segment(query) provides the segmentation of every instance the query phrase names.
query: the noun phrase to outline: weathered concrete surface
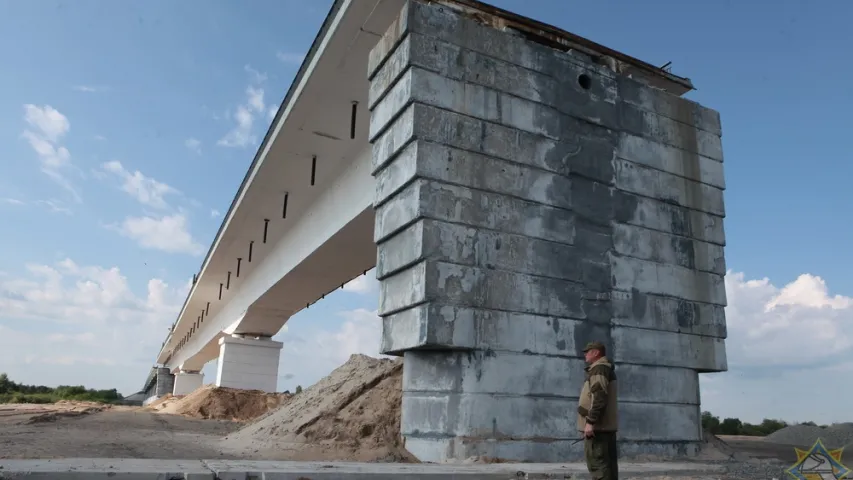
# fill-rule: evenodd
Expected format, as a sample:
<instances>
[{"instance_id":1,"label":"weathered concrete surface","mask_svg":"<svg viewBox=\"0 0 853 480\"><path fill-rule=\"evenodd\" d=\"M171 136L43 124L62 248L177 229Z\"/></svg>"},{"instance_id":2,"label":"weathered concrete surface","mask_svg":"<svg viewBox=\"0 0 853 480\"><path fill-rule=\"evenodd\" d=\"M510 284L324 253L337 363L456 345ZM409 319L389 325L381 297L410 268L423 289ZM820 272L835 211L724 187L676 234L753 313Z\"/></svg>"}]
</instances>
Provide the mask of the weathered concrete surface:
<instances>
[{"instance_id":1,"label":"weathered concrete surface","mask_svg":"<svg viewBox=\"0 0 853 480\"><path fill-rule=\"evenodd\" d=\"M726 371L725 336L724 182L720 119L717 112L618 74L578 53L561 52L481 23L446 6L412 0L371 53L369 60L372 160L376 182L374 239L378 245L377 276L381 284L379 313L383 318L382 352L405 356L402 428L407 448L423 461L439 461L481 455L528 461L565 461L582 456L573 415L583 376L582 345L591 340L604 341L620 375L620 440L623 454L694 454L701 439L698 372Z\"/></svg>"},{"instance_id":2,"label":"weathered concrete surface","mask_svg":"<svg viewBox=\"0 0 853 480\"><path fill-rule=\"evenodd\" d=\"M120 480L250 480L254 479L277 480L298 480L302 479L321 480L429 480L450 478L472 480L539 479L568 478L581 479L590 478L583 464L501 464L479 465L393 464L334 462L294 462L215 460L149 460L127 459L56 459L52 460L0 460L0 478L7 479ZM697 475L711 475L724 471L723 466L693 463L622 463L619 470L623 477L644 478L665 475L672 479Z\"/></svg>"}]
</instances>

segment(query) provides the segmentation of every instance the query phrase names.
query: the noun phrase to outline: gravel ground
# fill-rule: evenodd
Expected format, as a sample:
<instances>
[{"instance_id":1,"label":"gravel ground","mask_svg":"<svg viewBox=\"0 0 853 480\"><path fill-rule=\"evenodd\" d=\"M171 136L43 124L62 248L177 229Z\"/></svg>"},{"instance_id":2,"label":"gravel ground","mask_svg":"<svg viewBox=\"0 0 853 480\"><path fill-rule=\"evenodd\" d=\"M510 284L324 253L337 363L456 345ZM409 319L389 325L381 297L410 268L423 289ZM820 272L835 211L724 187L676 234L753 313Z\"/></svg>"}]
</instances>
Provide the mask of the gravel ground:
<instances>
[{"instance_id":1,"label":"gravel ground","mask_svg":"<svg viewBox=\"0 0 853 480\"><path fill-rule=\"evenodd\" d=\"M847 446L853 443L853 423L838 423L825 428L807 425L792 425L784 428L766 437L767 441L780 444L807 447L811 447L819 438L827 448L838 448Z\"/></svg>"}]
</instances>

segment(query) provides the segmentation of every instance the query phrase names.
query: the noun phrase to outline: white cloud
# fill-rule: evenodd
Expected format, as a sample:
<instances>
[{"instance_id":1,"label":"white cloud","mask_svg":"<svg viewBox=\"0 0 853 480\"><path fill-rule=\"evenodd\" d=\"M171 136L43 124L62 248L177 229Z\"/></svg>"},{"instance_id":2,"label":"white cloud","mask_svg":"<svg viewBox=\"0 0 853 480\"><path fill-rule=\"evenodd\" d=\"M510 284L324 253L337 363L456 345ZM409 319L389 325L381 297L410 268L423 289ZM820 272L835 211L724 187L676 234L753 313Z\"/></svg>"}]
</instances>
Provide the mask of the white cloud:
<instances>
[{"instance_id":1,"label":"white cloud","mask_svg":"<svg viewBox=\"0 0 853 480\"><path fill-rule=\"evenodd\" d=\"M194 239L189 231L187 219L183 213L176 213L159 217L146 216L126 218L121 225L110 227L124 236L136 241L140 247L172 253L184 253L197 256L204 253L204 247Z\"/></svg>"},{"instance_id":2,"label":"white cloud","mask_svg":"<svg viewBox=\"0 0 853 480\"><path fill-rule=\"evenodd\" d=\"M174 319L188 288L188 284L172 287L159 279L148 280L145 293L139 296L130 288L127 278L117 267L81 266L68 258L54 265L32 264L26 266L26 273L18 276L8 275L0 278L0 363L13 380L51 385L66 384L82 384L96 388L117 388L125 395L139 389L170 324ZM97 369L79 368L96 365Z\"/></svg>"},{"instance_id":3,"label":"white cloud","mask_svg":"<svg viewBox=\"0 0 853 480\"><path fill-rule=\"evenodd\" d=\"M189 150L198 154L201 154L201 141L195 138L189 138L185 141L185 145Z\"/></svg>"},{"instance_id":4,"label":"white cloud","mask_svg":"<svg viewBox=\"0 0 853 480\"><path fill-rule=\"evenodd\" d=\"M279 106L280 105L270 105L267 112L267 117L268 121L272 121L275 117L277 113Z\"/></svg>"},{"instance_id":5,"label":"white cloud","mask_svg":"<svg viewBox=\"0 0 853 480\"><path fill-rule=\"evenodd\" d=\"M853 298L830 294L826 284L820 277L804 274L780 289L767 279L749 280L741 273L729 272L726 279L728 306L726 310L728 331L727 348L729 372L701 375L703 408L723 417L736 417L756 423L764 418L780 418L790 421L813 421L821 423L852 420L844 402L853 395L853 384L847 380L853 375Z\"/></svg>"},{"instance_id":6,"label":"white cloud","mask_svg":"<svg viewBox=\"0 0 853 480\"><path fill-rule=\"evenodd\" d=\"M39 158L41 170L63 188L68 191L76 202L81 202L81 197L75 188L66 176L66 172L72 167L71 156L67 148L61 145L60 140L70 131L70 123L66 116L49 105L39 106L27 104L24 107L24 120L29 126L22 134Z\"/></svg>"},{"instance_id":7,"label":"white cloud","mask_svg":"<svg viewBox=\"0 0 853 480\"><path fill-rule=\"evenodd\" d=\"M55 143L70 130L70 123L64 115L52 107L47 105L40 107L30 104L24 105L25 114L24 119L30 126L35 129L37 134L44 138L48 142Z\"/></svg>"},{"instance_id":8,"label":"white cloud","mask_svg":"<svg viewBox=\"0 0 853 480\"><path fill-rule=\"evenodd\" d=\"M107 90L107 87L87 85L78 85L73 87L72 86L73 90L88 93L94 93L102 91Z\"/></svg>"},{"instance_id":9,"label":"white cloud","mask_svg":"<svg viewBox=\"0 0 853 480\"><path fill-rule=\"evenodd\" d=\"M733 366L801 365L830 359L839 354L849 352L853 344L853 298L830 295L826 284L820 277L807 274L800 275L796 280L781 288L775 286L766 278L759 280L746 280L744 274L729 272L726 282L729 305L726 310L729 335L733 339L728 348L729 363Z\"/></svg>"},{"instance_id":10,"label":"white cloud","mask_svg":"<svg viewBox=\"0 0 853 480\"><path fill-rule=\"evenodd\" d=\"M217 142L218 145L228 147L246 147L257 143L257 137L254 132L254 128L256 117L265 113L266 109L264 98L264 89L260 86L266 79L266 75L260 73L247 66L246 70L250 73L251 81L245 92L246 97L244 102L236 107L232 117L236 125Z\"/></svg>"},{"instance_id":11,"label":"white cloud","mask_svg":"<svg viewBox=\"0 0 853 480\"><path fill-rule=\"evenodd\" d=\"M348 282L343 286L343 290L346 291L363 294L377 291L378 283L375 277L375 270L371 270L364 275L361 275Z\"/></svg>"},{"instance_id":12,"label":"white cloud","mask_svg":"<svg viewBox=\"0 0 853 480\"><path fill-rule=\"evenodd\" d=\"M96 140L101 141L105 141L106 139L107 138L102 135L95 135L93 138Z\"/></svg>"},{"instance_id":13,"label":"white cloud","mask_svg":"<svg viewBox=\"0 0 853 480\"><path fill-rule=\"evenodd\" d=\"M56 200L38 200L37 204L46 208L53 213L58 213L68 215L72 215L72 210L66 206L63 202Z\"/></svg>"},{"instance_id":14,"label":"white cloud","mask_svg":"<svg viewBox=\"0 0 853 480\"><path fill-rule=\"evenodd\" d=\"M301 64L303 61L305 56L303 53L283 52L279 52L275 55L279 60L285 63L292 64Z\"/></svg>"},{"instance_id":15,"label":"white cloud","mask_svg":"<svg viewBox=\"0 0 853 480\"><path fill-rule=\"evenodd\" d=\"M11 205L25 205L25 202L21 200L14 198L2 198L1 200L0 198L0 203Z\"/></svg>"},{"instance_id":16,"label":"white cloud","mask_svg":"<svg viewBox=\"0 0 853 480\"><path fill-rule=\"evenodd\" d=\"M122 189L141 203L151 207L164 209L169 207L165 197L168 195L175 195L180 193L178 190L162 182L146 176L139 171L130 172L118 161L112 161L102 164L103 171L111 173L117 176L123 181L122 185Z\"/></svg>"},{"instance_id":17,"label":"white cloud","mask_svg":"<svg viewBox=\"0 0 853 480\"><path fill-rule=\"evenodd\" d=\"M221 216L221 212L219 210L215 209L211 209L210 214L211 218L217 218Z\"/></svg>"}]
</instances>

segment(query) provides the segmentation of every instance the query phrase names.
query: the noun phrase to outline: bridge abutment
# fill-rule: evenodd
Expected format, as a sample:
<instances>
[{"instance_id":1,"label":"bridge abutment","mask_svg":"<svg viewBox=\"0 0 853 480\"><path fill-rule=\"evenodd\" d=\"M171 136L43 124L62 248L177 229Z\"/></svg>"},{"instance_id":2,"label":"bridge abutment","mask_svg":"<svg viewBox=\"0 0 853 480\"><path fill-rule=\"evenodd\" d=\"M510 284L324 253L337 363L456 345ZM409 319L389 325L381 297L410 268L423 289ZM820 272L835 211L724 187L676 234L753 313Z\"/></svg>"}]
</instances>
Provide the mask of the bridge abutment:
<instances>
[{"instance_id":1,"label":"bridge abutment","mask_svg":"<svg viewBox=\"0 0 853 480\"><path fill-rule=\"evenodd\" d=\"M567 461L583 456L574 416L583 376L582 345L593 340L605 342L620 379L620 443L623 454L694 454L702 438L698 372L726 371L722 149L719 116L713 111L620 74L581 53L560 51L481 22L444 4L410 1L370 55L370 137L376 182L375 221L383 353L404 355L402 431L408 449L425 462L482 455L533 462Z\"/></svg>"}]
</instances>

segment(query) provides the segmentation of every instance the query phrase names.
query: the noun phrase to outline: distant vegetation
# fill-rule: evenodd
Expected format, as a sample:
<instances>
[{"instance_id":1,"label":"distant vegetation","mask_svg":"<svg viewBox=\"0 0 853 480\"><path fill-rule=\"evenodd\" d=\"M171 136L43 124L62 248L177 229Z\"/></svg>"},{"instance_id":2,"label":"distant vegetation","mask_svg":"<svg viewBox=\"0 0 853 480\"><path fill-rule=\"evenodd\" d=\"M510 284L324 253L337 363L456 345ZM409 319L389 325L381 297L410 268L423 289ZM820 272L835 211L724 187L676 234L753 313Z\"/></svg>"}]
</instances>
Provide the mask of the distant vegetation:
<instances>
[{"instance_id":1,"label":"distant vegetation","mask_svg":"<svg viewBox=\"0 0 853 480\"><path fill-rule=\"evenodd\" d=\"M295 390L295 394L297 394L301 393L303 389L302 389L301 385L297 385L296 389Z\"/></svg>"},{"instance_id":2,"label":"distant vegetation","mask_svg":"<svg viewBox=\"0 0 853 480\"><path fill-rule=\"evenodd\" d=\"M123 397L118 393L116 389L104 390L87 389L82 386L60 386L55 388L44 386L23 385L10 380L6 373L0 373L0 403L20 403L43 404L54 403L61 400L89 401L105 403L115 403L121 401Z\"/></svg>"},{"instance_id":3,"label":"distant vegetation","mask_svg":"<svg viewBox=\"0 0 853 480\"><path fill-rule=\"evenodd\" d=\"M726 418L721 421L719 417L714 416L709 412L702 412L702 425L704 429L716 435L766 436L790 425L785 421L773 419L765 419L759 424L752 424L744 422L737 418ZM818 426L813 422L803 422L802 425ZM823 424L821 427L826 428Z\"/></svg>"}]
</instances>

